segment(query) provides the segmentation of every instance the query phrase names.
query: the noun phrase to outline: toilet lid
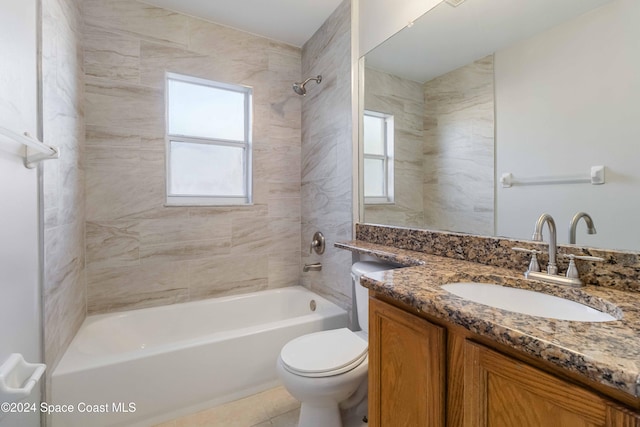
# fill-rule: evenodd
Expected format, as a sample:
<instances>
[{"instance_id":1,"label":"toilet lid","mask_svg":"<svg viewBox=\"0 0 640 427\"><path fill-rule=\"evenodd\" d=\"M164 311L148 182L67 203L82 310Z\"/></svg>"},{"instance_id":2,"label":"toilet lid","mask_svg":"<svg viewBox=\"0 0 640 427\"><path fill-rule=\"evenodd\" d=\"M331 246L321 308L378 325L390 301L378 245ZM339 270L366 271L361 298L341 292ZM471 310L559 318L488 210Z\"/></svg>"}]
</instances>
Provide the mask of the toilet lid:
<instances>
[{"instance_id":1,"label":"toilet lid","mask_svg":"<svg viewBox=\"0 0 640 427\"><path fill-rule=\"evenodd\" d=\"M342 328L334 330L323 331L302 336L291 341L284 346L281 352L281 359L288 370L296 374L303 376L315 377L335 375L348 371L359 365L367 357L368 342L348 329Z\"/></svg>"}]
</instances>

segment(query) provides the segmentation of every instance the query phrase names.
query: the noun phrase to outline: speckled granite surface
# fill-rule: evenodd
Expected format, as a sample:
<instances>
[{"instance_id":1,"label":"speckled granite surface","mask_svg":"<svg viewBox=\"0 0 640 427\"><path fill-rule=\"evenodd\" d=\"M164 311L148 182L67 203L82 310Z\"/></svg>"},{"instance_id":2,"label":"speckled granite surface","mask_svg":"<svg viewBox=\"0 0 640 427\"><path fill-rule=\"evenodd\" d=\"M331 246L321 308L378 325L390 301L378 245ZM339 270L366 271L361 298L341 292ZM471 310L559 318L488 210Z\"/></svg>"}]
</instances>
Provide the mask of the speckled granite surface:
<instances>
[{"instance_id":1,"label":"speckled granite surface","mask_svg":"<svg viewBox=\"0 0 640 427\"><path fill-rule=\"evenodd\" d=\"M337 247L373 256L409 267L369 274L363 282L369 288L423 312L461 326L472 332L554 364L636 397L640 397L640 293L599 286L587 286L580 289L566 288L524 279L521 267L517 270L492 266L360 241L337 243ZM440 285L460 281L485 282L536 290L570 299L609 313L619 320L613 322L597 323L578 322L536 317L502 310L464 300L442 289Z\"/></svg>"},{"instance_id":2,"label":"speckled granite surface","mask_svg":"<svg viewBox=\"0 0 640 427\"><path fill-rule=\"evenodd\" d=\"M547 263L548 244L529 241L455 233L366 224L356 224L356 240L415 251L488 265L524 271L528 266L529 254L513 251L511 247L521 247L531 249L540 249L543 253L537 257L543 270ZM604 258L604 262L577 261L577 265L582 281L586 284L640 292L640 253L636 252L596 249L571 245L558 245L558 254L592 255ZM558 255L558 266L561 272L566 271L568 260Z\"/></svg>"}]
</instances>

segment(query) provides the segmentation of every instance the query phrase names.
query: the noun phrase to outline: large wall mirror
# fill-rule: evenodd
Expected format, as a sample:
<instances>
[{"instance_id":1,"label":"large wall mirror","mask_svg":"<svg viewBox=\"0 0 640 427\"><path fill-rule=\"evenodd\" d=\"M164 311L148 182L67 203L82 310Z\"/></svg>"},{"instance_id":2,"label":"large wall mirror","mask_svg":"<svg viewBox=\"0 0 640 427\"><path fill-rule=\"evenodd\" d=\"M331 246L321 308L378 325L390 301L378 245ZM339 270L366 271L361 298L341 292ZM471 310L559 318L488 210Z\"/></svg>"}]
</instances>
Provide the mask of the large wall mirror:
<instances>
[{"instance_id":1,"label":"large wall mirror","mask_svg":"<svg viewBox=\"0 0 640 427\"><path fill-rule=\"evenodd\" d=\"M462 2L446 0L366 55L361 62L364 94L361 103L364 125L361 133L363 222L417 228L530 239L537 217L545 211L556 219L559 243L569 244L569 223L577 212L588 212L598 233L588 235L585 221L577 223L576 244L583 246L640 251L640 151L640 1L634 0L467 0Z\"/></svg>"}]
</instances>

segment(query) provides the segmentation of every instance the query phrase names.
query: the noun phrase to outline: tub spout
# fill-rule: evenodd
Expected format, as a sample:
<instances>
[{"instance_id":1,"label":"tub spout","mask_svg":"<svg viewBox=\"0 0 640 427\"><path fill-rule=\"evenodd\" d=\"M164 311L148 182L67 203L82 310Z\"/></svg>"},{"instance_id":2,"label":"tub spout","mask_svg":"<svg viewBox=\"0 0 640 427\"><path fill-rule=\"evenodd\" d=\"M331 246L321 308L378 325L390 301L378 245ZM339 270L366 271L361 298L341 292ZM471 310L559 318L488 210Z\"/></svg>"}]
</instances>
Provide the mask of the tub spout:
<instances>
[{"instance_id":1,"label":"tub spout","mask_svg":"<svg viewBox=\"0 0 640 427\"><path fill-rule=\"evenodd\" d=\"M303 268L303 272L314 271L321 271L322 269L322 264L320 263L314 263L312 264L305 264Z\"/></svg>"}]
</instances>

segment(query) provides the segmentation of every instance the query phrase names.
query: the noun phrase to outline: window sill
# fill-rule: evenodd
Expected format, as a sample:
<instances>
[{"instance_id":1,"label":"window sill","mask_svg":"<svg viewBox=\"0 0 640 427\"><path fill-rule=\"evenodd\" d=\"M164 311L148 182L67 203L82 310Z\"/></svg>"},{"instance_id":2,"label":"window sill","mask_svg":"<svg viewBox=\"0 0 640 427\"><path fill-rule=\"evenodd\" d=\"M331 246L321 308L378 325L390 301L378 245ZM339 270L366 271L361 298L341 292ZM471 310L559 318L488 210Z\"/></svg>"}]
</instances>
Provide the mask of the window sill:
<instances>
[{"instance_id":1,"label":"window sill","mask_svg":"<svg viewBox=\"0 0 640 427\"><path fill-rule=\"evenodd\" d=\"M165 201L164 206L167 207L244 207L253 206L253 202L242 198L234 198L220 199L218 200L210 198L186 197L171 197Z\"/></svg>"},{"instance_id":2,"label":"window sill","mask_svg":"<svg viewBox=\"0 0 640 427\"><path fill-rule=\"evenodd\" d=\"M391 201L379 200L369 201L365 200L364 203L366 205L395 205L395 201Z\"/></svg>"}]
</instances>

